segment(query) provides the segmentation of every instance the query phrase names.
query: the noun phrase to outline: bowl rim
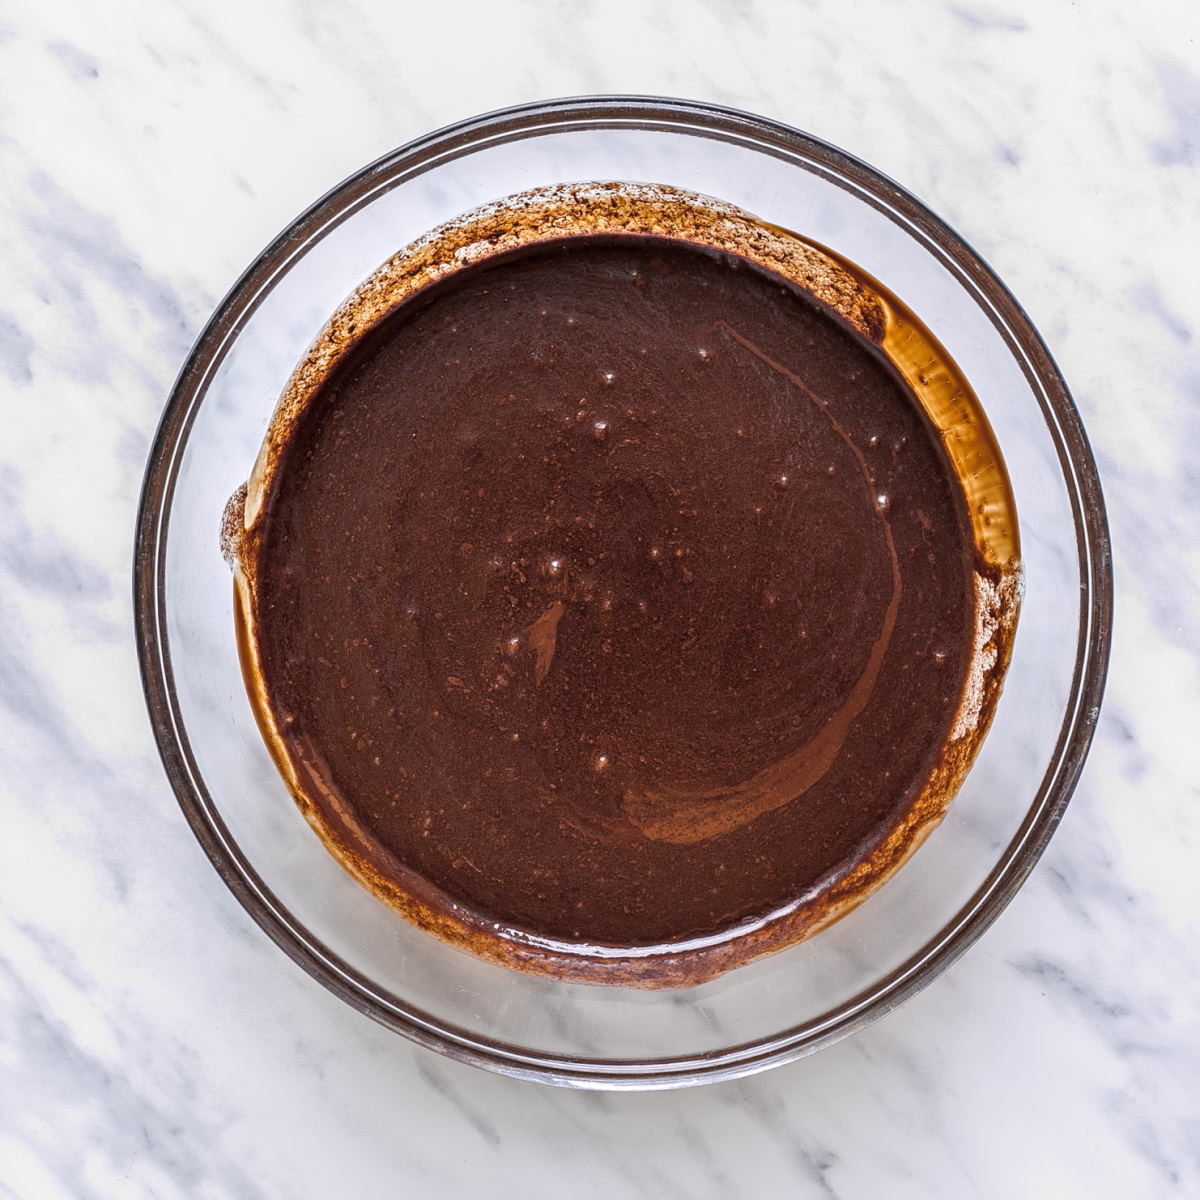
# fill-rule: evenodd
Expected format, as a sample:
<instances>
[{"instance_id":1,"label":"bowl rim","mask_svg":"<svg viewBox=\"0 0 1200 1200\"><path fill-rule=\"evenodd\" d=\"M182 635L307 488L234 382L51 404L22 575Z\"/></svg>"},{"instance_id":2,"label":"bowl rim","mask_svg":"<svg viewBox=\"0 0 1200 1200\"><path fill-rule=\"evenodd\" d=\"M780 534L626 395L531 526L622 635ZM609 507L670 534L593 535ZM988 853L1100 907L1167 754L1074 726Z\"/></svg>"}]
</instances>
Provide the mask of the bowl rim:
<instances>
[{"instance_id":1,"label":"bowl rim","mask_svg":"<svg viewBox=\"0 0 1200 1200\"><path fill-rule=\"evenodd\" d=\"M296 963L352 1007L409 1039L456 1060L508 1075L566 1086L610 1090L672 1088L745 1076L804 1056L849 1036L900 1005L944 971L990 926L1029 875L1066 809L1094 736L1107 669L1112 627L1112 559L1109 532L1098 472L1078 411L1046 345L1015 298L979 255L915 196L864 162L824 141L774 120L707 102L638 95L576 96L518 105L456 122L398 147L345 179L293 220L250 264L206 322L174 382L151 447L137 514L133 566L134 626L143 689L160 759L188 823L219 875L254 920ZM1040 406L1055 445L1072 508L1080 574L1080 629L1072 683L1054 753L1021 826L974 895L920 951L855 997L816 1019L767 1037L700 1055L638 1060L568 1058L480 1038L379 990L300 925L270 891L233 841L196 765L175 696L166 623L165 554L176 475L196 413L224 356L260 303L297 258L376 195L439 164L487 145L573 129L664 129L740 143L791 161L854 193L906 229L981 305L1019 363Z\"/></svg>"}]
</instances>

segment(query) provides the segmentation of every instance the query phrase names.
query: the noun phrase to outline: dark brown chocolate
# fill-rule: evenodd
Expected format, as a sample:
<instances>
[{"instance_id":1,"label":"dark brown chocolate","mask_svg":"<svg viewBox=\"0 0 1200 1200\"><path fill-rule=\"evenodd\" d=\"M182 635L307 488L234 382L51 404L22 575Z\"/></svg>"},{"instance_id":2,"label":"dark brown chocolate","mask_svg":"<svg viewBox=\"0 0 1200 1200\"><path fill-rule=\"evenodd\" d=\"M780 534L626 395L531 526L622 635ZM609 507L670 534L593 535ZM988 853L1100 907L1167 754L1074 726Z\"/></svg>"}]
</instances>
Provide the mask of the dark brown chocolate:
<instances>
[{"instance_id":1,"label":"dark brown chocolate","mask_svg":"<svg viewBox=\"0 0 1200 1200\"><path fill-rule=\"evenodd\" d=\"M940 439L908 387L876 347L790 282L736 256L658 237L579 236L529 247L458 270L412 297L349 351L300 416L283 449L256 543L258 664L274 724L322 821L377 874L504 932L590 946L644 947L719 934L792 904L853 867L901 820L939 762L962 698L973 646L975 546L961 488Z\"/></svg>"}]
</instances>

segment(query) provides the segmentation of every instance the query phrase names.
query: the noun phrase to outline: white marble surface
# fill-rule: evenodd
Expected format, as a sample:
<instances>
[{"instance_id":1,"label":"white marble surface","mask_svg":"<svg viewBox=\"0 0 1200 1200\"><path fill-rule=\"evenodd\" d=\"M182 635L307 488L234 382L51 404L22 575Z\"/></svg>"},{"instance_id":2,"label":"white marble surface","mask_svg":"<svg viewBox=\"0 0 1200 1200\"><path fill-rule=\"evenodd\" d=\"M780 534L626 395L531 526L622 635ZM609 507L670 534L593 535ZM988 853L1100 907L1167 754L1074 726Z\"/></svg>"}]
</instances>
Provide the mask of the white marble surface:
<instances>
[{"instance_id":1,"label":"white marble surface","mask_svg":"<svg viewBox=\"0 0 1200 1200\"><path fill-rule=\"evenodd\" d=\"M1200 804L1200 550L1195 532L1200 406L1197 269L1200 265L1200 18L1193 0L857 3L756 0L415 4L276 0L52 3L0 5L0 803L0 1194L19 1198L517 1196L550 1197L1115 1197L1200 1195ZM244 265L305 204L366 161L433 126L519 100L592 91L662 92L730 103L785 120L848 148L902 181L963 232L1011 285L1049 341L1083 410L1107 486L1116 549L1118 623L1108 697L1092 759L1061 829L1024 891L977 946L924 994L862 1035L814 1058L747 1081L680 1093L596 1096L514 1082L440 1060L359 1017L293 967L236 905L192 839L159 768L144 712L132 642L129 585L133 517L148 440L191 338Z\"/></svg>"}]
</instances>

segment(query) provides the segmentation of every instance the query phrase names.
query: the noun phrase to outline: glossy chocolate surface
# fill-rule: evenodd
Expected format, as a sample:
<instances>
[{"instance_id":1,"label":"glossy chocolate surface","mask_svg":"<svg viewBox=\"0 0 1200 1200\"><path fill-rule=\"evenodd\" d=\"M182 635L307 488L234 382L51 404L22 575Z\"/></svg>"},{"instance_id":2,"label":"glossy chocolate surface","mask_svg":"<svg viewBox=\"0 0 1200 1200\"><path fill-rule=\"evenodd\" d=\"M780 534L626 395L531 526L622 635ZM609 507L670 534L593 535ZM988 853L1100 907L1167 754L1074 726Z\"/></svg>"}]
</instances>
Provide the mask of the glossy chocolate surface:
<instances>
[{"instance_id":1,"label":"glossy chocolate surface","mask_svg":"<svg viewBox=\"0 0 1200 1200\"><path fill-rule=\"evenodd\" d=\"M347 352L298 419L282 451L255 542L256 652L273 724L324 823L378 875L506 933L584 946L645 947L717 935L791 905L857 865L898 824L939 764L963 696L973 649L977 556L962 490L938 435L910 389L874 344L789 281L737 256L668 239L619 235L546 241L454 272L410 298Z\"/></svg>"}]
</instances>

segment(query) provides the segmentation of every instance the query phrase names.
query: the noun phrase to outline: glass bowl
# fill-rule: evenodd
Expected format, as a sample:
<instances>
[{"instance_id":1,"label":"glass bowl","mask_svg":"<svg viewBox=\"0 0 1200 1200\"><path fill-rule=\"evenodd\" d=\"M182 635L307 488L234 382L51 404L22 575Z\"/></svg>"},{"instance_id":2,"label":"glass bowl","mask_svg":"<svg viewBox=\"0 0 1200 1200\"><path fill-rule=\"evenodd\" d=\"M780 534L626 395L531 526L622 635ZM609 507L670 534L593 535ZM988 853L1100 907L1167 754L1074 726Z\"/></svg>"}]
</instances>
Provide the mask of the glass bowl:
<instances>
[{"instance_id":1,"label":"glass bowl","mask_svg":"<svg viewBox=\"0 0 1200 1200\"><path fill-rule=\"evenodd\" d=\"M211 317L178 377L151 451L138 520L135 565L136 632L147 703L167 774L193 830L226 883L262 928L308 972L358 1010L446 1056L508 1074L579 1088L666 1088L740 1076L803 1056L854 1032L898 1005L938 975L994 920L1035 864L1071 796L1094 730L1107 662L1111 611L1110 549L1097 473L1077 412L1043 343L1012 296L964 242L906 191L842 151L775 122L707 104L641 97L591 97L522 106L462 122L398 149L349 178L306 211L258 257ZM1008 467L1021 524L1026 593L1006 685L980 756L942 823L898 875L854 912L807 941L691 989L654 991L569 984L514 972L458 952L415 928L351 878L310 830L271 761L246 696L235 642L231 574L220 553L219 530L224 503L248 475L278 397L297 361L330 314L380 263L417 236L470 208L532 187L593 179L669 184L719 198L836 250L907 302L963 369L987 412Z\"/></svg>"}]
</instances>

